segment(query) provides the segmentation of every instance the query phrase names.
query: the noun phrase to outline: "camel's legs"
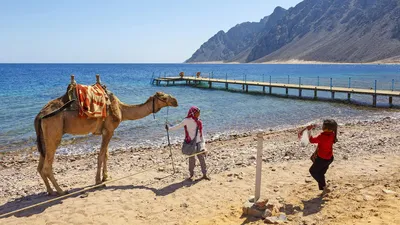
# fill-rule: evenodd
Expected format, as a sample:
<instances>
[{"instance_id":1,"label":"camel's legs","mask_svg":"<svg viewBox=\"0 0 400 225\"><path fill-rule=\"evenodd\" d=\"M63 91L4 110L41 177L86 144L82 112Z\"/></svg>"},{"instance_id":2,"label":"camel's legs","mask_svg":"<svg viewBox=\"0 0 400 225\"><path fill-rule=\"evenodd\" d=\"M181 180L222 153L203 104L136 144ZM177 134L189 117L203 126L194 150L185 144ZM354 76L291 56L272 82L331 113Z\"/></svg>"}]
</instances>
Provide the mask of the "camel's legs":
<instances>
[{"instance_id":1,"label":"camel's legs","mask_svg":"<svg viewBox=\"0 0 400 225\"><path fill-rule=\"evenodd\" d=\"M54 192L50 186L48 179L44 174L43 171L42 171L45 158L44 157L40 155L39 162L37 169L37 170L42 178L45 184L47 191L49 195L53 195L54 193Z\"/></svg>"},{"instance_id":2,"label":"camel's legs","mask_svg":"<svg viewBox=\"0 0 400 225\"><path fill-rule=\"evenodd\" d=\"M54 160L55 150L51 151L46 151L46 156L45 158L43 167L42 172L51 182L57 191L59 195L67 194L59 187L59 186L54 176L52 166ZM48 150L51 148L47 147L46 150Z\"/></svg>"},{"instance_id":3,"label":"camel's legs","mask_svg":"<svg viewBox=\"0 0 400 225\"><path fill-rule=\"evenodd\" d=\"M107 162L109 154L108 151L108 147L107 147L104 154L103 165L103 178L102 180L103 182L108 180L107 166Z\"/></svg>"},{"instance_id":4,"label":"camel's legs","mask_svg":"<svg viewBox=\"0 0 400 225\"><path fill-rule=\"evenodd\" d=\"M108 145L112 137L113 133L114 132L106 131L108 130L104 131L103 131L101 147L98 157L98 164L96 176L96 184L102 183L101 182L100 178L101 168L103 164L103 181L107 179L108 175L107 174L107 165L106 163L108 151Z\"/></svg>"},{"instance_id":5,"label":"camel's legs","mask_svg":"<svg viewBox=\"0 0 400 225\"><path fill-rule=\"evenodd\" d=\"M44 135L52 138L44 138L44 142L46 147L46 153L43 165L42 172L51 182L57 191L59 195L62 195L66 193L59 186L54 176L52 166L54 159L55 153L58 146L61 141L62 136L62 132L57 132L57 130L53 130L51 131L51 135L45 131L49 130L47 129L43 129Z\"/></svg>"}]
</instances>

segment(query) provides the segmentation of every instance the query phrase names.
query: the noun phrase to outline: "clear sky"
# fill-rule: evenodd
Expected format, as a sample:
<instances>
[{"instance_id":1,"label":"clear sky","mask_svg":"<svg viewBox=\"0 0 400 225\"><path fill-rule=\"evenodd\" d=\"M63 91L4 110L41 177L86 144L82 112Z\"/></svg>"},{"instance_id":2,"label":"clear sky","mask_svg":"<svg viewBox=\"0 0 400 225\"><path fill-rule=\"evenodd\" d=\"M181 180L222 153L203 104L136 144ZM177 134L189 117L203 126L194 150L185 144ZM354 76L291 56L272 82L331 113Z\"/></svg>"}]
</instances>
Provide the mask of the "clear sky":
<instances>
[{"instance_id":1,"label":"clear sky","mask_svg":"<svg viewBox=\"0 0 400 225\"><path fill-rule=\"evenodd\" d=\"M302 0L204 0L200 1L188 0L72 0L65 1L49 0L0 0L0 63L15 62L89 62L110 63L114 62L129 63L142 63L146 62L165 63L182 62L187 59L205 42L220 30L227 31L236 24L248 21L258 21L263 17L271 14L277 5L287 9L298 4Z\"/></svg>"}]
</instances>

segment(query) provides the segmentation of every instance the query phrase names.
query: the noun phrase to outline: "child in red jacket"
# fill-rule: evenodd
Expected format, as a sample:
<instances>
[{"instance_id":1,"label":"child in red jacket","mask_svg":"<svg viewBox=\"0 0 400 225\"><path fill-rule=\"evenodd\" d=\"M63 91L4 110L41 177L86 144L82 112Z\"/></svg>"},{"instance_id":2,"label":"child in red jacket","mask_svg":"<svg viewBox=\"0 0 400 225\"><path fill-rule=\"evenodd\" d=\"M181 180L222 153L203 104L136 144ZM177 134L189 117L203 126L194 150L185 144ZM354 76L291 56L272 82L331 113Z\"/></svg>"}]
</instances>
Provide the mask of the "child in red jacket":
<instances>
[{"instance_id":1,"label":"child in red jacket","mask_svg":"<svg viewBox=\"0 0 400 225\"><path fill-rule=\"evenodd\" d=\"M335 120L328 119L323 121L322 132L318 136L314 137L310 135L309 139L310 143L314 143L318 145L315 152L311 158L313 161L313 163L309 170L310 173L314 179L318 182L319 190L323 190L323 193L328 193L330 190L326 187L325 174L328 170L329 166L334 160L333 153L333 144L337 142L337 130L338 126ZM310 130L316 127L316 125L311 125L306 127L303 131L306 129Z\"/></svg>"}]
</instances>

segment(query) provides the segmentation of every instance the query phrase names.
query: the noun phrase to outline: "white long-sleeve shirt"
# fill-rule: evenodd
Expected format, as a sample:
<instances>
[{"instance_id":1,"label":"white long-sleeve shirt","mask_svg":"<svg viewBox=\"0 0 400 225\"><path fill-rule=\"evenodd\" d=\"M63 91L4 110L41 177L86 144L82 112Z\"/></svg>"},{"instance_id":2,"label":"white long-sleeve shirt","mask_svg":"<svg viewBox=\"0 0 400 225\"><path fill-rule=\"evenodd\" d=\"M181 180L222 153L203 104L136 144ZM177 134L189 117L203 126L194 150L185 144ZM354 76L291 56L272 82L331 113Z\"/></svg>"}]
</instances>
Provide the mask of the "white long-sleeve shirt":
<instances>
[{"instance_id":1,"label":"white long-sleeve shirt","mask_svg":"<svg viewBox=\"0 0 400 225\"><path fill-rule=\"evenodd\" d=\"M182 122L174 126L170 127L169 126L169 130L176 130L180 128L182 128L186 125L187 126L188 134L192 141L194 137L196 132L197 125L196 121L191 118L185 118ZM196 143L197 143L201 142L204 147L205 142L203 133L200 134L200 130L199 128L196 138Z\"/></svg>"}]
</instances>

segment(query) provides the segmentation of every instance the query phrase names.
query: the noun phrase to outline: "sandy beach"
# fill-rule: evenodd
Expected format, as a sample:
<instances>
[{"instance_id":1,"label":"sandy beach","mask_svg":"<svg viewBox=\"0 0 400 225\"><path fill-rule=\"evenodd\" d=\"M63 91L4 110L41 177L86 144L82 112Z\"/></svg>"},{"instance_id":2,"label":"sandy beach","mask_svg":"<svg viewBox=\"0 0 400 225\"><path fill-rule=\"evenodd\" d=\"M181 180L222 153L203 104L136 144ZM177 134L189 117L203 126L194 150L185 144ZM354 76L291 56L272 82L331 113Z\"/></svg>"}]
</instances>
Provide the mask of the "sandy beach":
<instances>
[{"instance_id":1,"label":"sandy beach","mask_svg":"<svg viewBox=\"0 0 400 225\"><path fill-rule=\"evenodd\" d=\"M206 159L212 180L185 181L187 174L187 159L181 154L178 145L172 146L177 172L174 176L167 176L172 173L168 147L157 149L132 149L125 151L114 151L109 154L109 174L115 179L143 171L145 172L108 184L104 187L92 190L40 206L0 219L0 224L157 224L265 224L262 219L242 216L242 205L254 193L256 148L256 133L249 133L207 143L209 154ZM310 177L308 170L311 164L309 157L314 150L314 146L300 147L297 137L297 129L264 132L263 167L261 189L261 198L277 201L283 206L279 209L287 215L287 224L400 224L400 121L388 117L379 121L360 122L341 124L339 128L339 142L334 146L335 160L327 174L328 183L334 189L329 195L322 197L315 181ZM56 197L46 195L44 185L36 171L38 155L33 148L31 152L6 153L1 155L0 178L0 215L20 208L30 206ZM71 192L77 191L94 184L97 161L95 153L85 155L65 156L57 155L54 165L55 176L62 188ZM201 175L199 165L195 171L198 179ZM166 177L162 181L154 178Z\"/></svg>"}]
</instances>

